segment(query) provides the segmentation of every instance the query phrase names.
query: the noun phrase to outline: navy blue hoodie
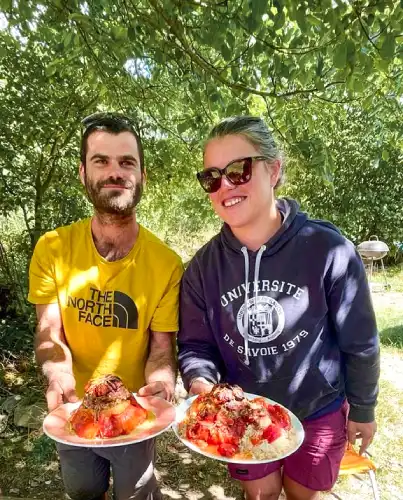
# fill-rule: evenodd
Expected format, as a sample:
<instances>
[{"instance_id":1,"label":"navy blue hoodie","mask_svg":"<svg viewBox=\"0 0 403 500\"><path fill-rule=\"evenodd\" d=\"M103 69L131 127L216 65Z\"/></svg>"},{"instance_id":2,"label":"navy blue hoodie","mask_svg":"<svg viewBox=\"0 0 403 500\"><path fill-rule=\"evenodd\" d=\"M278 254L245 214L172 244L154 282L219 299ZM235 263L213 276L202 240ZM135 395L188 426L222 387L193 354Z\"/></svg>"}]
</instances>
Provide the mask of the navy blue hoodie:
<instances>
[{"instance_id":1,"label":"navy blue hoodie","mask_svg":"<svg viewBox=\"0 0 403 500\"><path fill-rule=\"evenodd\" d=\"M276 202L283 217L282 226L276 234L255 253L244 248L225 223L219 234L198 251L190 263L183 277L181 291L181 316L178 340L180 370L187 389L195 377L203 377L212 382L223 381L239 385L246 391L268 397L286 406L302 419L318 414L347 397L350 407L350 419L357 422L373 421L378 389L379 367L379 344L375 318L363 264L354 247L335 227L326 222L309 219L292 199L280 199Z\"/></svg>"}]
</instances>

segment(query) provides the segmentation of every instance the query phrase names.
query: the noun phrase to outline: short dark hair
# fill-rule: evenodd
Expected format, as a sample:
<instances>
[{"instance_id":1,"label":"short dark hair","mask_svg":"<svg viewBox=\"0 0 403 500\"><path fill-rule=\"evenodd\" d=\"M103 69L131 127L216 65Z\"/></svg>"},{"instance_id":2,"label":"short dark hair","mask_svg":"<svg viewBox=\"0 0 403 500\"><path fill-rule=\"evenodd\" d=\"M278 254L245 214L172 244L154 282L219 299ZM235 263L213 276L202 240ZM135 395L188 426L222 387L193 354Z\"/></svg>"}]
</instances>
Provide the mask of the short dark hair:
<instances>
[{"instance_id":1,"label":"short dark hair","mask_svg":"<svg viewBox=\"0 0 403 500\"><path fill-rule=\"evenodd\" d=\"M128 117L122 114L110 112L104 113L95 113L86 117L82 120L83 132L81 139L80 152L80 158L83 165L86 166L86 156L88 148L88 137L94 132L100 130L116 135L123 132L130 132L136 139L139 154L141 171L144 172L144 153L141 139L139 135L136 131L134 122Z\"/></svg>"}]
</instances>

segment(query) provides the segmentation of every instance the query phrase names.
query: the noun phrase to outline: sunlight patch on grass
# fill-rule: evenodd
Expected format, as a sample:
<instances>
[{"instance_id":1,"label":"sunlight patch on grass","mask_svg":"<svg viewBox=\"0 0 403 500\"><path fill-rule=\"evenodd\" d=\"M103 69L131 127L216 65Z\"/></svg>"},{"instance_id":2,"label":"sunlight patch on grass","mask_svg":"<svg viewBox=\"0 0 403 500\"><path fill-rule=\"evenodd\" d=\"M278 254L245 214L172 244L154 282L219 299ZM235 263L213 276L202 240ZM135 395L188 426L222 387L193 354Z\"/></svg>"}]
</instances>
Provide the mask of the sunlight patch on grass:
<instances>
[{"instance_id":1,"label":"sunlight patch on grass","mask_svg":"<svg viewBox=\"0 0 403 500\"><path fill-rule=\"evenodd\" d=\"M214 499L221 500L236 500L235 497L231 497L227 496L226 495L222 486L214 485L208 489Z\"/></svg>"}]
</instances>

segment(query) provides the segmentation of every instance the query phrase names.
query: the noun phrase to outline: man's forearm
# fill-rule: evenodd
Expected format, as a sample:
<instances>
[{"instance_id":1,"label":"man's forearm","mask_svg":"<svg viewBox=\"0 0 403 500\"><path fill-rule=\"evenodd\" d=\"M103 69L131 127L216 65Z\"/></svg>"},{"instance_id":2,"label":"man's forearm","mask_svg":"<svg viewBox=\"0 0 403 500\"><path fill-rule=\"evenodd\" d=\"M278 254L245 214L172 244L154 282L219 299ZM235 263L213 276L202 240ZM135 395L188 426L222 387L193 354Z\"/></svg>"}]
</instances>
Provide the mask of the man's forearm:
<instances>
[{"instance_id":1,"label":"man's forearm","mask_svg":"<svg viewBox=\"0 0 403 500\"><path fill-rule=\"evenodd\" d=\"M159 352L151 353L146 363L145 370L145 375L146 383L148 384L159 381L164 382L172 393L174 392L177 370L177 363L173 351L163 352Z\"/></svg>"},{"instance_id":2,"label":"man's forearm","mask_svg":"<svg viewBox=\"0 0 403 500\"><path fill-rule=\"evenodd\" d=\"M35 341L35 355L38 365L42 367L42 371L49 380L53 374L63 372L73 374L72 365L72 358L70 350L64 341L60 337L60 332L54 333L48 328L42 329L38 325Z\"/></svg>"}]
</instances>

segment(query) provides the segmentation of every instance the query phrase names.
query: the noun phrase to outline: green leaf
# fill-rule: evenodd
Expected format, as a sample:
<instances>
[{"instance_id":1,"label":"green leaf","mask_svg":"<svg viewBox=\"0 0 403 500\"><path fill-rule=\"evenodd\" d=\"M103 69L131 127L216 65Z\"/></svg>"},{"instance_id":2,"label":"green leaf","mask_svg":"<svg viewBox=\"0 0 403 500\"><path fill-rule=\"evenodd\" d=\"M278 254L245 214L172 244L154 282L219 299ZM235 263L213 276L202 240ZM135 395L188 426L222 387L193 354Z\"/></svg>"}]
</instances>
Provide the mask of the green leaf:
<instances>
[{"instance_id":1,"label":"green leaf","mask_svg":"<svg viewBox=\"0 0 403 500\"><path fill-rule=\"evenodd\" d=\"M210 100L213 102L218 102L221 98L221 96L219 92L217 91L215 92L213 92L210 96Z\"/></svg>"},{"instance_id":2,"label":"green leaf","mask_svg":"<svg viewBox=\"0 0 403 500\"><path fill-rule=\"evenodd\" d=\"M373 14L369 14L366 21L369 27L370 26L374 23L375 17Z\"/></svg>"},{"instance_id":3,"label":"green leaf","mask_svg":"<svg viewBox=\"0 0 403 500\"><path fill-rule=\"evenodd\" d=\"M81 39L79 34L75 33L73 36L73 43L74 47L79 47L81 43Z\"/></svg>"},{"instance_id":4,"label":"green leaf","mask_svg":"<svg viewBox=\"0 0 403 500\"><path fill-rule=\"evenodd\" d=\"M345 68L347 60L347 48L346 43L342 43L336 47L333 58L333 63L336 68Z\"/></svg>"},{"instance_id":5,"label":"green leaf","mask_svg":"<svg viewBox=\"0 0 403 500\"><path fill-rule=\"evenodd\" d=\"M258 22L261 22L263 14L265 14L267 10L268 4L268 0L253 0L253 2L251 2L252 12L253 10L254 15Z\"/></svg>"},{"instance_id":6,"label":"green leaf","mask_svg":"<svg viewBox=\"0 0 403 500\"><path fill-rule=\"evenodd\" d=\"M296 11L296 19L301 32L305 33L307 31L306 14L305 8L301 7Z\"/></svg>"},{"instance_id":7,"label":"green leaf","mask_svg":"<svg viewBox=\"0 0 403 500\"><path fill-rule=\"evenodd\" d=\"M185 121L177 124L177 130L179 134L182 134L188 130L188 122Z\"/></svg>"},{"instance_id":8,"label":"green leaf","mask_svg":"<svg viewBox=\"0 0 403 500\"><path fill-rule=\"evenodd\" d=\"M1 0L0 3L0 10L4 12L8 12L12 10L12 6L13 2L12 0Z\"/></svg>"},{"instance_id":9,"label":"green leaf","mask_svg":"<svg viewBox=\"0 0 403 500\"><path fill-rule=\"evenodd\" d=\"M365 86L361 78L353 74L350 74L347 78L347 86L349 90L360 93L364 91L365 90Z\"/></svg>"},{"instance_id":10,"label":"green leaf","mask_svg":"<svg viewBox=\"0 0 403 500\"><path fill-rule=\"evenodd\" d=\"M201 93L197 91L193 93L193 97L196 104L196 105L200 106L202 103L202 98L200 94Z\"/></svg>"},{"instance_id":11,"label":"green leaf","mask_svg":"<svg viewBox=\"0 0 403 500\"><path fill-rule=\"evenodd\" d=\"M315 81L315 85L317 89L323 91L325 88L323 80L320 78L316 78Z\"/></svg>"},{"instance_id":12,"label":"green leaf","mask_svg":"<svg viewBox=\"0 0 403 500\"><path fill-rule=\"evenodd\" d=\"M387 150L383 150L382 153L382 158L384 161L388 161L390 156L389 152Z\"/></svg>"},{"instance_id":13,"label":"green leaf","mask_svg":"<svg viewBox=\"0 0 403 500\"><path fill-rule=\"evenodd\" d=\"M346 58L350 66L350 67L354 67L356 55L356 48L354 42L351 40L347 40L346 43Z\"/></svg>"},{"instance_id":14,"label":"green leaf","mask_svg":"<svg viewBox=\"0 0 403 500\"><path fill-rule=\"evenodd\" d=\"M321 27L322 25L322 21L313 15L311 14L310 13L307 17L307 19L308 23L312 25L317 27Z\"/></svg>"},{"instance_id":15,"label":"green leaf","mask_svg":"<svg viewBox=\"0 0 403 500\"><path fill-rule=\"evenodd\" d=\"M138 38L137 32L135 27L133 26L129 26L128 31L128 36L129 40L134 41L136 41Z\"/></svg>"},{"instance_id":16,"label":"green leaf","mask_svg":"<svg viewBox=\"0 0 403 500\"><path fill-rule=\"evenodd\" d=\"M91 25L91 20L88 16L83 14L79 12L74 12L69 15L69 19L75 21L82 23L86 25Z\"/></svg>"},{"instance_id":17,"label":"green leaf","mask_svg":"<svg viewBox=\"0 0 403 500\"><path fill-rule=\"evenodd\" d=\"M283 27L285 23L285 15L283 10L282 10L280 11L279 11L275 19L274 28L276 31L282 28L284 28Z\"/></svg>"},{"instance_id":18,"label":"green leaf","mask_svg":"<svg viewBox=\"0 0 403 500\"><path fill-rule=\"evenodd\" d=\"M52 61L46 68L45 70L45 74L48 78L49 77L53 76L56 72L58 68L59 61L57 59L56 61Z\"/></svg>"},{"instance_id":19,"label":"green leaf","mask_svg":"<svg viewBox=\"0 0 403 500\"><path fill-rule=\"evenodd\" d=\"M234 48L235 44L235 37L232 32L228 30L226 34L226 39L228 46L232 49Z\"/></svg>"},{"instance_id":20,"label":"green leaf","mask_svg":"<svg viewBox=\"0 0 403 500\"><path fill-rule=\"evenodd\" d=\"M316 74L319 78L322 74L322 73L324 65L324 60L322 56L323 55L319 55L316 68Z\"/></svg>"},{"instance_id":21,"label":"green leaf","mask_svg":"<svg viewBox=\"0 0 403 500\"><path fill-rule=\"evenodd\" d=\"M234 66L232 66L231 69L231 75L234 82L238 82L240 75L239 76L239 71L238 67Z\"/></svg>"},{"instance_id":22,"label":"green leaf","mask_svg":"<svg viewBox=\"0 0 403 500\"><path fill-rule=\"evenodd\" d=\"M223 57L225 61L229 62L232 58L233 57L233 53L229 46L225 43L223 43L221 47L221 52Z\"/></svg>"},{"instance_id":23,"label":"green leaf","mask_svg":"<svg viewBox=\"0 0 403 500\"><path fill-rule=\"evenodd\" d=\"M393 58L395 53L395 38L393 34L389 33L385 38L382 45L380 49L380 54L382 58L388 60Z\"/></svg>"},{"instance_id":24,"label":"green leaf","mask_svg":"<svg viewBox=\"0 0 403 500\"><path fill-rule=\"evenodd\" d=\"M74 33L72 31L68 31L70 32L67 32L63 39L63 42L64 48L68 48L71 45L73 38Z\"/></svg>"},{"instance_id":25,"label":"green leaf","mask_svg":"<svg viewBox=\"0 0 403 500\"><path fill-rule=\"evenodd\" d=\"M371 109L373 105L374 98L371 94L370 96L366 97L363 102L362 104L364 108L364 109L369 110Z\"/></svg>"},{"instance_id":26,"label":"green leaf","mask_svg":"<svg viewBox=\"0 0 403 500\"><path fill-rule=\"evenodd\" d=\"M255 31L259 26L259 20L254 15L250 14L247 19L247 25L248 29L251 33ZM210 35L209 36L210 38ZM210 42L211 44L211 41Z\"/></svg>"},{"instance_id":27,"label":"green leaf","mask_svg":"<svg viewBox=\"0 0 403 500\"><path fill-rule=\"evenodd\" d=\"M326 13L325 14L324 19L323 19L325 23L330 24L330 27L334 27L335 21L336 20L333 9L328 9Z\"/></svg>"},{"instance_id":28,"label":"green leaf","mask_svg":"<svg viewBox=\"0 0 403 500\"><path fill-rule=\"evenodd\" d=\"M113 26L111 31L112 35L115 40L126 40L128 37L128 28L121 26Z\"/></svg>"},{"instance_id":29,"label":"green leaf","mask_svg":"<svg viewBox=\"0 0 403 500\"><path fill-rule=\"evenodd\" d=\"M237 102L231 102L226 109L226 112L227 116L233 116L239 114L241 110Z\"/></svg>"}]
</instances>

